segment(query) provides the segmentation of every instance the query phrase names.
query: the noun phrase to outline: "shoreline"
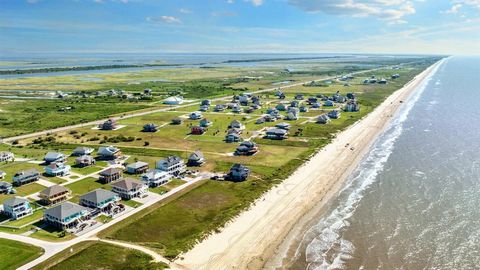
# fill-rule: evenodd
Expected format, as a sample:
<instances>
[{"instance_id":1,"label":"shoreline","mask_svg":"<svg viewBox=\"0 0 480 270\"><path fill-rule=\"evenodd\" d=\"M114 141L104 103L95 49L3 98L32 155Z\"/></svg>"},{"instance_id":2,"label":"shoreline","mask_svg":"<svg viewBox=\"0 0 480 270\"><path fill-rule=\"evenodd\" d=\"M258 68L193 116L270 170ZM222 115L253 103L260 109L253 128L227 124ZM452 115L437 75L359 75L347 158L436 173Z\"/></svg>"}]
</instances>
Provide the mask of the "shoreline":
<instances>
[{"instance_id":1,"label":"shoreline","mask_svg":"<svg viewBox=\"0 0 480 270\"><path fill-rule=\"evenodd\" d=\"M284 258L293 254L306 226L312 223L312 219L319 214L332 197L336 195L346 179L356 168L380 134L385 130L393 116L399 109L403 101L407 99L444 60L440 60L423 71L401 88L394 92L372 112L337 135L335 139L329 144L312 156L310 160L301 166L278 186L273 188L256 201L250 209L242 213L232 221L219 233L211 235L192 249L183 255L183 259L176 260L175 265L181 269L256 269L265 268L272 269L283 266ZM352 151L349 147L356 147Z\"/></svg>"}]
</instances>

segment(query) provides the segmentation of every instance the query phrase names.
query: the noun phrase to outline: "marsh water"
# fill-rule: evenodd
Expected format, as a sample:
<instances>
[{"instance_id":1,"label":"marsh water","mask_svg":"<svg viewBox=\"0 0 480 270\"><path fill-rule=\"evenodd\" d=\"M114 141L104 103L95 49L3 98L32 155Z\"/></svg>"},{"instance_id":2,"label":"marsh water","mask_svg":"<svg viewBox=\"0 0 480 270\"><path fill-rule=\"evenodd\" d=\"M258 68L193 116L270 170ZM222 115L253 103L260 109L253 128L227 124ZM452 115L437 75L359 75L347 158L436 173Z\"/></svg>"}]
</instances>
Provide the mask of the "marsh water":
<instances>
[{"instance_id":1,"label":"marsh water","mask_svg":"<svg viewBox=\"0 0 480 270\"><path fill-rule=\"evenodd\" d=\"M295 269L480 269L480 87L477 80L480 76L480 57L452 57L445 60L403 106L383 135L379 137L369 153L322 215L314 220L313 225L305 234L296 255Z\"/></svg>"}]
</instances>

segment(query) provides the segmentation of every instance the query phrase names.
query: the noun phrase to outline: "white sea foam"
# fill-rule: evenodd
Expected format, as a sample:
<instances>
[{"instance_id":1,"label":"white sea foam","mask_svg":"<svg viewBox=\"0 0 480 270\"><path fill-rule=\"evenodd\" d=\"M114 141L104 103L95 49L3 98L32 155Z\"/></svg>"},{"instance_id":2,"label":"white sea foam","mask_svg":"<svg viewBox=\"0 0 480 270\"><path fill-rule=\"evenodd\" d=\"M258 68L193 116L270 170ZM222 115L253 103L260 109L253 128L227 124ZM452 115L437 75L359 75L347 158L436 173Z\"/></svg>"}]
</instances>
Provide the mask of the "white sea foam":
<instances>
[{"instance_id":1,"label":"white sea foam","mask_svg":"<svg viewBox=\"0 0 480 270\"><path fill-rule=\"evenodd\" d=\"M307 231L304 238L305 241L310 241L306 247L305 255L308 265L308 269L322 270L323 269L342 269L346 260L352 256L355 248L351 242L342 238L342 233L345 228L349 226L349 219L355 211L365 192L376 180L378 173L382 171L385 163L388 159L394 148L395 142L402 133L403 129L403 124L408 117L409 113L422 94L432 77L443 63L435 67L435 68L404 105L384 133L377 139L368 155L360 164L358 169L347 181L345 187L339 192L339 201L337 207L320 219L318 223Z\"/></svg>"}]
</instances>

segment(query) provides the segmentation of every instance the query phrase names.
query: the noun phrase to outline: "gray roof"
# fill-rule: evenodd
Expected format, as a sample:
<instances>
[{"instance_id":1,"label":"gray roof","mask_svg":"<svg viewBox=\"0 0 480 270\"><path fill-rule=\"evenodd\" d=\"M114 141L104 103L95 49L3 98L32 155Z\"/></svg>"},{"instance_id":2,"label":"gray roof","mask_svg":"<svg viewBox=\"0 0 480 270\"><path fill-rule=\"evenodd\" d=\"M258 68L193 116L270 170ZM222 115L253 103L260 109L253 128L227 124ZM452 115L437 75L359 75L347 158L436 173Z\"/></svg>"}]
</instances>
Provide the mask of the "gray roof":
<instances>
[{"instance_id":1,"label":"gray roof","mask_svg":"<svg viewBox=\"0 0 480 270\"><path fill-rule=\"evenodd\" d=\"M113 146L108 146L106 147L100 147L98 150L98 154L101 155L113 155L121 150Z\"/></svg>"},{"instance_id":2,"label":"gray roof","mask_svg":"<svg viewBox=\"0 0 480 270\"><path fill-rule=\"evenodd\" d=\"M104 201L112 197L116 196L116 194L114 192L102 189L97 189L88 193L81 196L80 195L80 200L84 199L85 200L92 202L96 204Z\"/></svg>"},{"instance_id":3,"label":"gray roof","mask_svg":"<svg viewBox=\"0 0 480 270\"><path fill-rule=\"evenodd\" d=\"M24 177L36 174L40 174L38 170L33 168L31 169L24 170L22 171L18 171L15 175L15 176L20 175L24 176Z\"/></svg>"},{"instance_id":4,"label":"gray roof","mask_svg":"<svg viewBox=\"0 0 480 270\"><path fill-rule=\"evenodd\" d=\"M3 202L3 205L6 206L12 206L10 207L17 205L22 204L26 202L30 202L28 200L20 197L14 197L9 199L8 199Z\"/></svg>"},{"instance_id":5,"label":"gray roof","mask_svg":"<svg viewBox=\"0 0 480 270\"><path fill-rule=\"evenodd\" d=\"M266 131L267 135L268 134L285 135L287 132L286 130L277 128L271 128Z\"/></svg>"},{"instance_id":6,"label":"gray roof","mask_svg":"<svg viewBox=\"0 0 480 270\"><path fill-rule=\"evenodd\" d=\"M74 149L73 152L76 153L89 153L93 152L94 149L93 148L85 147L78 147Z\"/></svg>"},{"instance_id":7,"label":"gray roof","mask_svg":"<svg viewBox=\"0 0 480 270\"><path fill-rule=\"evenodd\" d=\"M99 173L99 175L104 176L108 176L122 172L123 171L119 168L118 168L112 167L114 168L109 168Z\"/></svg>"},{"instance_id":8,"label":"gray roof","mask_svg":"<svg viewBox=\"0 0 480 270\"><path fill-rule=\"evenodd\" d=\"M55 185L50 187L49 187L40 192L41 195L44 195L49 197L54 195L57 194L62 193L66 191L68 191L70 190L66 188L63 186L59 185Z\"/></svg>"},{"instance_id":9,"label":"gray roof","mask_svg":"<svg viewBox=\"0 0 480 270\"><path fill-rule=\"evenodd\" d=\"M132 168L136 169L141 168L145 166L148 166L149 164L145 162L139 161L132 163L127 165L127 168Z\"/></svg>"},{"instance_id":10,"label":"gray roof","mask_svg":"<svg viewBox=\"0 0 480 270\"><path fill-rule=\"evenodd\" d=\"M138 186L142 186L145 185L141 182L140 181L129 178L127 178L122 180L111 184L112 187L115 187L126 190L131 190L137 188Z\"/></svg>"},{"instance_id":11,"label":"gray roof","mask_svg":"<svg viewBox=\"0 0 480 270\"><path fill-rule=\"evenodd\" d=\"M168 168L170 166L171 166L175 164L181 163L183 162L182 158L181 158L177 156L168 156L168 157L160 161L161 162L166 164Z\"/></svg>"},{"instance_id":12,"label":"gray roof","mask_svg":"<svg viewBox=\"0 0 480 270\"><path fill-rule=\"evenodd\" d=\"M55 160L60 158L65 156L64 155L64 154L57 152L48 152L45 156L45 160Z\"/></svg>"},{"instance_id":13,"label":"gray roof","mask_svg":"<svg viewBox=\"0 0 480 270\"><path fill-rule=\"evenodd\" d=\"M87 209L86 208L74 203L67 201L65 202L52 208L45 210L45 214L59 219L61 220L72 215L82 211L86 211Z\"/></svg>"},{"instance_id":14,"label":"gray roof","mask_svg":"<svg viewBox=\"0 0 480 270\"><path fill-rule=\"evenodd\" d=\"M11 188L12 186L12 184L4 181L0 181L0 189L4 189Z\"/></svg>"},{"instance_id":15,"label":"gray roof","mask_svg":"<svg viewBox=\"0 0 480 270\"><path fill-rule=\"evenodd\" d=\"M188 159L192 161L196 161L204 159L204 156L202 152L200 151L196 151L190 155Z\"/></svg>"}]
</instances>

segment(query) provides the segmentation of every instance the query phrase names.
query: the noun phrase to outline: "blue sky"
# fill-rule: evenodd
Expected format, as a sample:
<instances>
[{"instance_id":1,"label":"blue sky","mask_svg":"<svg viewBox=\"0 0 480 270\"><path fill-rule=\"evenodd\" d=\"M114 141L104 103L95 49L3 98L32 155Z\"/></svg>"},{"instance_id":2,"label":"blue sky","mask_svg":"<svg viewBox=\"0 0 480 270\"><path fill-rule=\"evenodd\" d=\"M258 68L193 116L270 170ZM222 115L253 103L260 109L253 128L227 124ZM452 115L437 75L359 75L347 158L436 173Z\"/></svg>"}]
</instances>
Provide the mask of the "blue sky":
<instances>
[{"instance_id":1,"label":"blue sky","mask_svg":"<svg viewBox=\"0 0 480 270\"><path fill-rule=\"evenodd\" d=\"M203 52L211 53L238 52L342 52L395 53L462 54L480 54L480 0L184 0L0 0L0 54L31 52Z\"/></svg>"}]
</instances>

